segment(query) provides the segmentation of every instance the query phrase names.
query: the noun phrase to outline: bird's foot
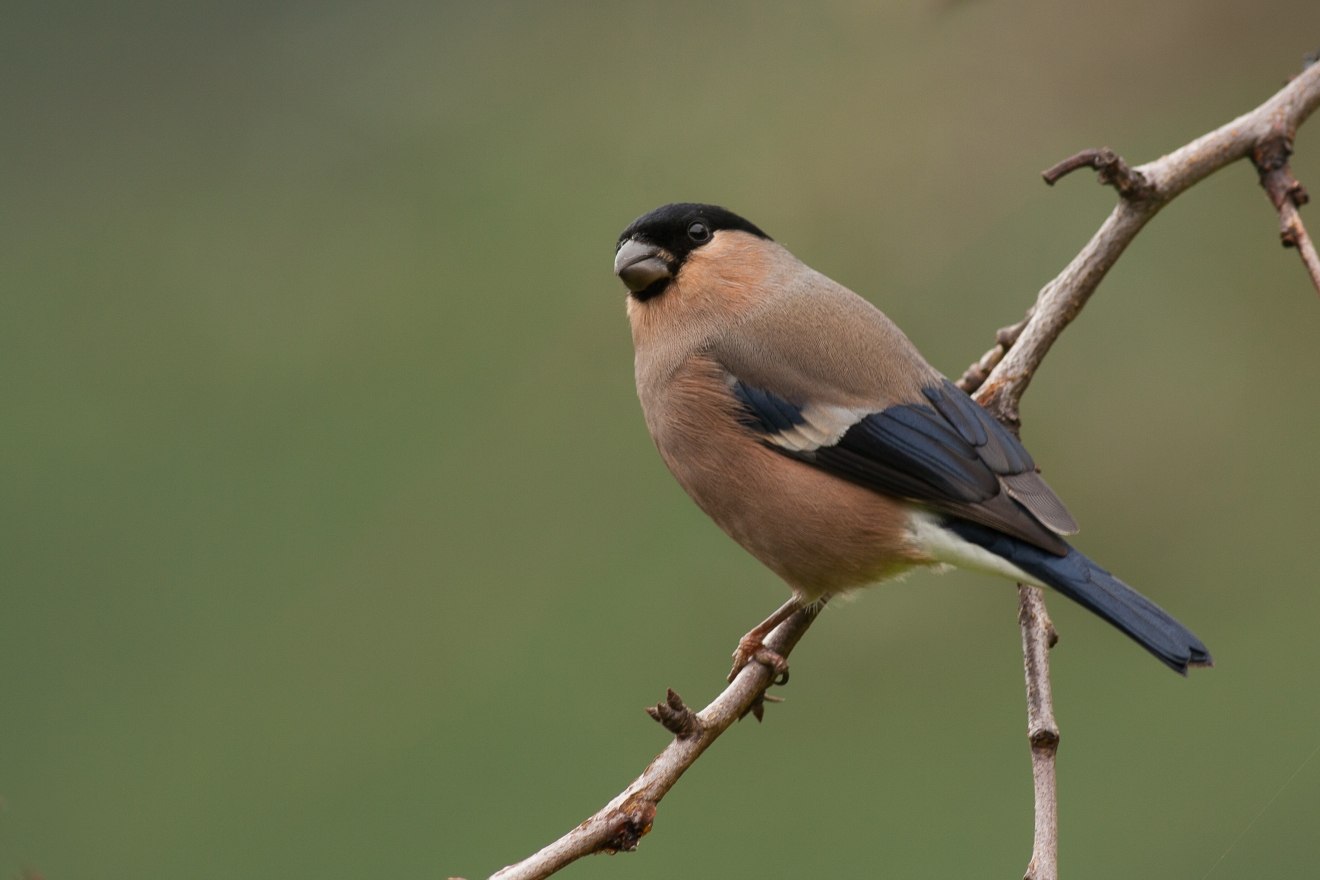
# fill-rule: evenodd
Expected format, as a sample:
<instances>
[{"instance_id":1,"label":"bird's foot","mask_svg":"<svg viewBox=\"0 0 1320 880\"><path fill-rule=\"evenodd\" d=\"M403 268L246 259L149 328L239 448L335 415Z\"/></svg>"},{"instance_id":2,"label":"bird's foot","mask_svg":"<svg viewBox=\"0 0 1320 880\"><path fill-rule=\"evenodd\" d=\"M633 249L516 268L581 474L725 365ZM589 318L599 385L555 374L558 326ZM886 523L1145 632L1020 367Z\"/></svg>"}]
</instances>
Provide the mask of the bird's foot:
<instances>
[{"instance_id":1,"label":"bird's foot","mask_svg":"<svg viewBox=\"0 0 1320 880\"><path fill-rule=\"evenodd\" d=\"M738 647L733 654L733 666L727 678L729 682L733 681L745 666L754 661L766 666L774 673L771 684L781 686L789 681L789 666L783 656L765 646L762 640L763 634L754 630L741 638Z\"/></svg>"},{"instance_id":2,"label":"bird's foot","mask_svg":"<svg viewBox=\"0 0 1320 880\"><path fill-rule=\"evenodd\" d=\"M737 650L733 654L734 664L726 680L732 682L743 668L752 662L758 662L770 668L773 674L771 684L782 685L788 682L788 665L784 657L764 644L764 640L777 627L803 606L794 597L784 604L765 620L741 637Z\"/></svg>"}]
</instances>

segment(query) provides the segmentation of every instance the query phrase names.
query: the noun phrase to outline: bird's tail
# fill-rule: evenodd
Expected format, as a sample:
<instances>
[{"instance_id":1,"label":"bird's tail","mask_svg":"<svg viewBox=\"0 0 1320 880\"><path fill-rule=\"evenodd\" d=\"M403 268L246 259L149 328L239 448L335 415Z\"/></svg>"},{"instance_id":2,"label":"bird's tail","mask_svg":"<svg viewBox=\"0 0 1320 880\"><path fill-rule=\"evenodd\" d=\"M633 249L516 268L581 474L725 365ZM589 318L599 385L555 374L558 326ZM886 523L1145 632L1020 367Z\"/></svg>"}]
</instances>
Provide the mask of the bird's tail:
<instances>
[{"instance_id":1,"label":"bird's tail","mask_svg":"<svg viewBox=\"0 0 1320 880\"><path fill-rule=\"evenodd\" d=\"M950 520L944 525L964 539L1000 557L1041 583L1054 589L1108 621L1177 672L1185 675L1190 666L1212 666L1212 659L1205 645L1190 631L1165 611L1072 547L1061 557L1014 538L976 524L960 520Z\"/></svg>"}]
</instances>

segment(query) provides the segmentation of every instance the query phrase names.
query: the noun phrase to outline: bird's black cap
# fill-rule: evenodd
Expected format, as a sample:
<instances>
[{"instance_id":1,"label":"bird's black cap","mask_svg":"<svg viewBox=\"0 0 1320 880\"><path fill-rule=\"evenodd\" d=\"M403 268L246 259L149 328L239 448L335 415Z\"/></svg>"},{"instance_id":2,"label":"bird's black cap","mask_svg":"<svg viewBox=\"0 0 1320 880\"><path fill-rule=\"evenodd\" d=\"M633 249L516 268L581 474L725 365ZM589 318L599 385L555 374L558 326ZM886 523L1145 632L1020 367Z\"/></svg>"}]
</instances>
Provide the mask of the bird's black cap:
<instances>
[{"instance_id":1,"label":"bird's black cap","mask_svg":"<svg viewBox=\"0 0 1320 880\"><path fill-rule=\"evenodd\" d=\"M771 240L769 236L756 226L742 217L720 206L696 203L671 203L656 209L634 220L619 237L617 245L629 239L635 239L663 247L678 259L699 244L689 238L688 229L695 222L703 222L712 234L722 230L738 230L747 232L764 239Z\"/></svg>"}]
</instances>

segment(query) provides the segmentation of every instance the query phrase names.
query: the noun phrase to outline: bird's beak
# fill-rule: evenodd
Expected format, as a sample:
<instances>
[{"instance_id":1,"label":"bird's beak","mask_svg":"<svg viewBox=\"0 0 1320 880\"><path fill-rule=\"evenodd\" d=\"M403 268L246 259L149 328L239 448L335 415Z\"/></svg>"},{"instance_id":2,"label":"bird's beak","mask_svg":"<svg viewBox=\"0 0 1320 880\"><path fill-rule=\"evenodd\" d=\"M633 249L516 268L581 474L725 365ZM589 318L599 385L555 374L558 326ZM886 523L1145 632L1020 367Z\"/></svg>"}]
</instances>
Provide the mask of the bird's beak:
<instances>
[{"instance_id":1,"label":"bird's beak","mask_svg":"<svg viewBox=\"0 0 1320 880\"><path fill-rule=\"evenodd\" d=\"M650 287L658 281L672 277L672 272L658 247L635 239L628 239L618 249L614 263L614 271L632 292L640 292Z\"/></svg>"}]
</instances>

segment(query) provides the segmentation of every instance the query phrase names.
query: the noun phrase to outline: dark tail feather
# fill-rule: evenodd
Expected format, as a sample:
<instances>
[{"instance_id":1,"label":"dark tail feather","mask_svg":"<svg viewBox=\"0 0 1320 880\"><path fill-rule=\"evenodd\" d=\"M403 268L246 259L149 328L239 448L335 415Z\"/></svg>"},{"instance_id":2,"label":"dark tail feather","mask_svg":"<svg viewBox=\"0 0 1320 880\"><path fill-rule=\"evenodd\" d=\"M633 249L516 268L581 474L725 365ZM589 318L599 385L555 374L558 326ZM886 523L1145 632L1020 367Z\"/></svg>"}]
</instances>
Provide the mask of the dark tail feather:
<instances>
[{"instance_id":1,"label":"dark tail feather","mask_svg":"<svg viewBox=\"0 0 1320 880\"><path fill-rule=\"evenodd\" d=\"M1137 642L1175 671L1185 675L1189 666L1211 666L1212 660L1206 647L1194 634L1163 610L1075 549L1070 547L1067 556L1060 557L1022 541L973 523L953 519L946 521L946 527L965 539L997 555L1108 621Z\"/></svg>"}]
</instances>

